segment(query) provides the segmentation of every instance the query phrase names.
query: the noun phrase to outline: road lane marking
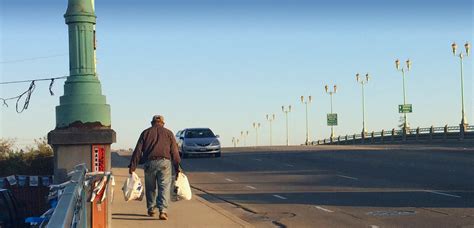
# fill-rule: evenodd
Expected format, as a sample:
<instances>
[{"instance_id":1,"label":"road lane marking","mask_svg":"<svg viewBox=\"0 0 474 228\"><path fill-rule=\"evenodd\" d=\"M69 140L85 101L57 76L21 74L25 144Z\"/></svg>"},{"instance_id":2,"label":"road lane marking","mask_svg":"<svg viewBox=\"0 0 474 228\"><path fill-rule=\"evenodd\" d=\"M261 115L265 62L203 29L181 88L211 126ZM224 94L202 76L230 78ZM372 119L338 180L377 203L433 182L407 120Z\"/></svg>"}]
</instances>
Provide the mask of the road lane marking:
<instances>
[{"instance_id":1,"label":"road lane marking","mask_svg":"<svg viewBox=\"0 0 474 228\"><path fill-rule=\"evenodd\" d=\"M374 228L378 228L380 227L376 225L372 225L369 227Z\"/></svg>"},{"instance_id":2,"label":"road lane marking","mask_svg":"<svg viewBox=\"0 0 474 228\"><path fill-rule=\"evenodd\" d=\"M234 182L234 180L227 178L224 179L229 182Z\"/></svg>"},{"instance_id":3,"label":"road lane marking","mask_svg":"<svg viewBox=\"0 0 474 228\"><path fill-rule=\"evenodd\" d=\"M252 160L258 161L262 161L262 159L258 159L256 158Z\"/></svg>"},{"instance_id":4,"label":"road lane marking","mask_svg":"<svg viewBox=\"0 0 474 228\"><path fill-rule=\"evenodd\" d=\"M255 190L256 188L255 187L248 185L245 187Z\"/></svg>"},{"instance_id":5,"label":"road lane marking","mask_svg":"<svg viewBox=\"0 0 474 228\"><path fill-rule=\"evenodd\" d=\"M315 206L315 208L316 208L323 211L330 213L332 213L335 212L330 210L319 206Z\"/></svg>"},{"instance_id":6,"label":"road lane marking","mask_svg":"<svg viewBox=\"0 0 474 228\"><path fill-rule=\"evenodd\" d=\"M216 175L216 173L212 172L209 173L212 175Z\"/></svg>"},{"instance_id":7,"label":"road lane marking","mask_svg":"<svg viewBox=\"0 0 474 228\"><path fill-rule=\"evenodd\" d=\"M294 167L294 165L289 164L285 164L285 166L290 167Z\"/></svg>"},{"instance_id":8,"label":"road lane marking","mask_svg":"<svg viewBox=\"0 0 474 228\"><path fill-rule=\"evenodd\" d=\"M273 195L274 197L285 200L288 198L282 197L284 196L276 195L277 194Z\"/></svg>"},{"instance_id":9,"label":"road lane marking","mask_svg":"<svg viewBox=\"0 0 474 228\"><path fill-rule=\"evenodd\" d=\"M348 179L357 180L359 179L357 178L343 175L336 175L339 177Z\"/></svg>"},{"instance_id":10,"label":"road lane marking","mask_svg":"<svg viewBox=\"0 0 474 228\"><path fill-rule=\"evenodd\" d=\"M452 197L459 198L461 198L461 196L454 195L441 192L429 190L426 190L426 192L427 192L440 195Z\"/></svg>"}]
</instances>

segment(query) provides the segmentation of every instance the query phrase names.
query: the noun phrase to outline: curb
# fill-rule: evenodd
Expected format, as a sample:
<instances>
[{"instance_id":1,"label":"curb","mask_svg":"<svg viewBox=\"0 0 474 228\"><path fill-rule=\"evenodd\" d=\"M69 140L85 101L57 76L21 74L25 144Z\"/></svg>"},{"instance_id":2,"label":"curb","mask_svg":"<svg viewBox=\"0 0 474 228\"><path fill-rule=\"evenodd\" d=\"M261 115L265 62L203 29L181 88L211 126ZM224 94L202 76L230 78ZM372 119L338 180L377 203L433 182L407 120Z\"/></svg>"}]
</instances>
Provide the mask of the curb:
<instances>
[{"instance_id":1,"label":"curb","mask_svg":"<svg viewBox=\"0 0 474 228\"><path fill-rule=\"evenodd\" d=\"M193 190L193 198L194 196L196 200L202 203L208 207L214 210L220 214L221 214L234 222L238 224L242 227L251 228L249 227L254 227L254 226L247 222L241 219L227 211L218 206L213 204L198 196L194 192L199 192L203 194L205 194L207 193L194 189Z\"/></svg>"}]
</instances>

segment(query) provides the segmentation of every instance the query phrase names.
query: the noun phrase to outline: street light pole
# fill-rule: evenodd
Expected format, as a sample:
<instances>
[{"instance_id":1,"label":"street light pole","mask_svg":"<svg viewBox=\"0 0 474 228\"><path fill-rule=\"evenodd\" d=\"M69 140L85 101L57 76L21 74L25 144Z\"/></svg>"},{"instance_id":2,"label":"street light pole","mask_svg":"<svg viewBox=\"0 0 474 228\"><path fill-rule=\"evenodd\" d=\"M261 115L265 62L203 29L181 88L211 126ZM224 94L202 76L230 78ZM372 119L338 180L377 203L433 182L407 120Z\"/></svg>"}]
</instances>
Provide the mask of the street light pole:
<instances>
[{"instance_id":1,"label":"street light pole","mask_svg":"<svg viewBox=\"0 0 474 228\"><path fill-rule=\"evenodd\" d=\"M258 145L258 130L261 126L261 124L259 123L255 123L254 121L253 126L255 128L256 132L256 148Z\"/></svg>"},{"instance_id":2,"label":"street light pole","mask_svg":"<svg viewBox=\"0 0 474 228\"><path fill-rule=\"evenodd\" d=\"M247 146L246 141L246 139L249 133L248 131L244 132L245 131L241 131L241 138L242 138L244 142L244 146Z\"/></svg>"},{"instance_id":3,"label":"street light pole","mask_svg":"<svg viewBox=\"0 0 474 228\"><path fill-rule=\"evenodd\" d=\"M270 147L272 144L272 123L275 119L275 114L269 115L268 113L266 116L267 121L269 121L270 125Z\"/></svg>"},{"instance_id":4,"label":"street light pole","mask_svg":"<svg viewBox=\"0 0 474 228\"><path fill-rule=\"evenodd\" d=\"M362 135L364 135L365 136L367 131L366 130L365 112L365 89L364 91L365 83L366 85L369 81L369 77L370 79L368 72L365 76L365 80L360 78L360 76L358 72L356 75L356 81L361 84L362 92L362 124L363 126L362 131Z\"/></svg>"},{"instance_id":5,"label":"street light pole","mask_svg":"<svg viewBox=\"0 0 474 228\"><path fill-rule=\"evenodd\" d=\"M232 141L234 148L236 147L238 143L238 138L237 140L234 136L232 139Z\"/></svg>"},{"instance_id":6,"label":"street light pole","mask_svg":"<svg viewBox=\"0 0 474 228\"><path fill-rule=\"evenodd\" d=\"M288 113L291 112L291 105L289 105L288 108L285 109L285 106L282 106L282 110L285 114L286 120L286 145L289 146L289 130L288 117Z\"/></svg>"},{"instance_id":7,"label":"street light pole","mask_svg":"<svg viewBox=\"0 0 474 228\"><path fill-rule=\"evenodd\" d=\"M304 96L301 96L300 98L302 103L305 104L306 116L306 136L305 145L309 145L310 141L309 131L308 114L308 105L312 102L312 98L310 95L306 101Z\"/></svg>"},{"instance_id":8,"label":"street light pole","mask_svg":"<svg viewBox=\"0 0 474 228\"><path fill-rule=\"evenodd\" d=\"M333 89L334 90L330 91L328 85L325 85L325 89L326 93L330 95L330 104L331 110L330 108L330 113L333 114L333 96L337 91L337 86L335 85L334 84ZM331 142L334 137L334 127L335 126L331 125L331 134L330 136Z\"/></svg>"},{"instance_id":9,"label":"street light pole","mask_svg":"<svg viewBox=\"0 0 474 228\"><path fill-rule=\"evenodd\" d=\"M410 70L411 68L411 61L408 59L406 62L406 68L404 67L400 68L400 61L397 59L395 62L397 70L402 72L403 84L403 104L405 107L406 103L406 96L405 77L405 72ZM403 131L405 134L408 133L408 126L407 113L404 111L403 110L404 118Z\"/></svg>"},{"instance_id":10,"label":"street light pole","mask_svg":"<svg viewBox=\"0 0 474 228\"><path fill-rule=\"evenodd\" d=\"M465 113L464 100L464 86L463 67L463 60L465 56L464 55L462 51L461 50L457 56L460 60L460 73L461 79L460 77L461 83L461 116L462 114L461 120L460 127L465 131L468 125ZM470 54L470 45L467 41L464 46L465 48L465 52L467 58ZM452 46L452 51L454 56L456 56L456 51L457 47L456 43L454 43L450 46Z\"/></svg>"}]
</instances>

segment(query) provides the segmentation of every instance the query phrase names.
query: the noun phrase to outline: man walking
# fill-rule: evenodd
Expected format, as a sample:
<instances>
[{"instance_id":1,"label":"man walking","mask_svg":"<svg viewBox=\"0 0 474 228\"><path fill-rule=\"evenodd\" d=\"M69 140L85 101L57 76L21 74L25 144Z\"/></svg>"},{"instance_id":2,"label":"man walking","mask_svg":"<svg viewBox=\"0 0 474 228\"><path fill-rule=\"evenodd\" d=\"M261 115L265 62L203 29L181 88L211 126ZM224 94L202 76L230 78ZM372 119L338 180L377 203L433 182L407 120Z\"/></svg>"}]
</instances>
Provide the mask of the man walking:
<instances>
[{"instance_id":1,"label":"man walking","mask_svg":"<svg viewBox=\"0 0 474 228\"><path fill-rule=\"evenodd\" d=\"M129 173L134 172L138 164L144 164L145 178L145 186L148 215L153 217L156 213L156 207L159 211L159 218L162 220L168 220L167 210L170 199L170 193L172 178L172 166L173 164L177 174L179 171L180 158L174 134L169 130L164 127L164 118L160 115L155 115L152 119L151 124L152 126L142 132L132 156L129 167ZM157 185L158 187L158 197L157 194Z\"/></svg>"}]
</instances>

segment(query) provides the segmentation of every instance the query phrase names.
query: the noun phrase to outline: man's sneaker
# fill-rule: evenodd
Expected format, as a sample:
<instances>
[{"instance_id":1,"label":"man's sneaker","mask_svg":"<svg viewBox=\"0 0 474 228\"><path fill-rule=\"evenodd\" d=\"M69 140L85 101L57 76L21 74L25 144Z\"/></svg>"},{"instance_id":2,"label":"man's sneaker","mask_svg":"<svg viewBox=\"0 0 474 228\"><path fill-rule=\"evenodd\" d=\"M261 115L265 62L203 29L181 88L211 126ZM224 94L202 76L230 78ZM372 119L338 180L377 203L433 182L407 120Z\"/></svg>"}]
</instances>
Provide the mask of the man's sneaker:
<instances>
[{"instance_id":1,"label":"man's sneaker","mask_svg":"<svg viewBox=\"0 0 474 228\"><path fill-rule=\"evenodd\" d=\"M153 217L154 217L156 213L156 209L154 208L150 209L148 211L148 216Z\"/></svg>"},{"instance_id":2,"label":"man's sneaker","mask_svg":"<svg viewBox=\"0 0 474 228\"><path fill-rule=\"evenodd\" d=\"M163 212L161 212L159 216L159 219L162 220L168 220L168 218L167 213Z\"/></svg>"}]
</instances>

